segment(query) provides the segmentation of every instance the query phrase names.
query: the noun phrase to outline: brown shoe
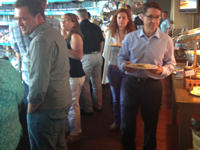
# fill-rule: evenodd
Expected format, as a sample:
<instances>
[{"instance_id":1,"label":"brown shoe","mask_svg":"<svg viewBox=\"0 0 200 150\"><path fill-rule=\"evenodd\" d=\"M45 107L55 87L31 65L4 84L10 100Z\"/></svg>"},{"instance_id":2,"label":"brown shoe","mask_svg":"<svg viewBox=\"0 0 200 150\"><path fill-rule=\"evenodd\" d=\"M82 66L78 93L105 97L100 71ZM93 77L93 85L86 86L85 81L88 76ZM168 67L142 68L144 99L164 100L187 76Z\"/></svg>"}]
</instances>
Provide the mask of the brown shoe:
<instances>
[{"instance_id":1,"label":"brown shoe","mask_svg":"<svg viewBox=\"0 0 200 150\"><path fill-rule=\"evenodd\" d=\"M110 128L110 131L115 131L119 129L120 125L121 124L114 123L110 126L109 130Z\"/></svg>"},{"instance_id":2,"label":"brown shoe","mask_svg":"<svg viewBox=\"0 0 200 150\"><path fill-rule=\"evenodd\" d=\"M68 135L66 139L67 144L71 144L75 142L80 140L80 135L75 136L69 135Z\"/></svg>"}]
</instances>

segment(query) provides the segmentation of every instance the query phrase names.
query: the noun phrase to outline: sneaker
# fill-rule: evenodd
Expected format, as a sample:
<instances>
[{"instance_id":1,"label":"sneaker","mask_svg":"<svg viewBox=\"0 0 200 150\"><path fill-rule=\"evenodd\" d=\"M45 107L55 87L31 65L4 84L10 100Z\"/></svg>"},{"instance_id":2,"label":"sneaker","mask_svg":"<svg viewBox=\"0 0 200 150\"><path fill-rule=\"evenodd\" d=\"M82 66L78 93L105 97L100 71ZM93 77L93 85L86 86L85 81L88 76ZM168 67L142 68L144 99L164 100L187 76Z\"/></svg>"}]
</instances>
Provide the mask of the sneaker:
<instances>
[{"instance_id":1,"label":"sneaker","mask_svg":"<svg viewBox=\"0 0 200 150\"><path fill-rule=\"evenodd\" d=\"M114 123L110 126L109 130L110 128L110 131L115 131L119 129L120 128L120 124Z\"/></svg>"}]
</instances>

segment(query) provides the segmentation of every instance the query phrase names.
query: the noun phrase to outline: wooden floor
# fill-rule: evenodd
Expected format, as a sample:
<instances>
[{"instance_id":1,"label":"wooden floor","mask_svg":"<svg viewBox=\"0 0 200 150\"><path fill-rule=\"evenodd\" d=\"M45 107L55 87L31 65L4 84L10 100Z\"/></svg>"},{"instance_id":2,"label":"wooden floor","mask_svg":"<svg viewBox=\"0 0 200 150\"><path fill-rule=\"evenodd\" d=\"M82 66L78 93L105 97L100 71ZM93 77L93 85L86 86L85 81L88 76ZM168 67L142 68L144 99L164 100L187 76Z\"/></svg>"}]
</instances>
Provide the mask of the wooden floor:
<instances>
[{"instance_id":1,"label":"wooden floor","mask_svg":"<svg viewBox=\"0 0 200 150\"><path fill-rule=\"evenodd\" d=\"M80 141L67 146L69 150L122 150L121 141L120 143L121 138L121 134L120 130L116 132L110 132L109 127L113 122L113 116L110 92L108 84L103 87L103 108L102 112L94 112L93 116L81 116L82 130L81 139ZM168 79L162 80L163 90L163 95L162 106L160 110L159 117L157 132L157 150L178 150L178 125L171 125L172 118L171 103L171 94L170 85ZM137 150L142 150L143 140L143 131L144 133L143 127L144 127L142 119L140 112L139 111L137 121L137 131L136 140Z\"/></svg>"},{"instance_id":2,"label":"wooden floor","mask_svg":"<svg viewBox=\"0 0 200 150\"><path fill-rule=\"evenodd\" d=\"M72 144L68 145L68 150L122 150L121 139L121 134L120 130L113 132L109 132L109 127L113 122L113 114L111 100L111 95L109 85L103 85L103 107L102 112L93 111L95 113L91 116L86 116L82 115L81 117L82 129L81 140ZM163 90L163 96L162 105L160 110L157 131L157 150L178 150L178 125L174 124L171 124L172 120L171 99L171 91L169 82L169 78L162 80ZM139 111L137 121L137 131L136 140L137 150L142 150L143 140L143 124L142 117ZM28 150L28 148L21 144L17 150ZM195 119L200 118L197 114ZM178 122L178 115L177 116L177 124Z\"/></svg>"}]
</instances>

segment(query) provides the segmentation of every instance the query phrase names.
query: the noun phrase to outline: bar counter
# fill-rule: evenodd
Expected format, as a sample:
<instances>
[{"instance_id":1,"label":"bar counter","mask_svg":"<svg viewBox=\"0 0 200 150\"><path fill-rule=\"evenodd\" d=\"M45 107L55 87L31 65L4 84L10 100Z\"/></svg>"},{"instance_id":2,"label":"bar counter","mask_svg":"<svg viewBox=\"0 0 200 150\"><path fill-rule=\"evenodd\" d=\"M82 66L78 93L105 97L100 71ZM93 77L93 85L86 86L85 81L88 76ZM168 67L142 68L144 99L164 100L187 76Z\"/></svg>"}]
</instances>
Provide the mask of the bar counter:
<instances>
[{"instance_id":1,"label":"bar counter","mask_svg":"<svg viewBox=\"0 0 200 150\"><path fill-rule=\"evenodd\" d=\"M176 79L176 75L174 74L172 74L172 123L176 123L177 110L176 105L178 105L180 110L179 115L179 141L178 146L179 144L179 150L188 150L189 148L189 143L191 131L190 129L191 119L191 115L194 114L200 114L200 97L194 96L189 93L184 87L184 84L183 79ZM186 63L177 63L176 70L184 67Z\"/></svg>"}]
</instances>

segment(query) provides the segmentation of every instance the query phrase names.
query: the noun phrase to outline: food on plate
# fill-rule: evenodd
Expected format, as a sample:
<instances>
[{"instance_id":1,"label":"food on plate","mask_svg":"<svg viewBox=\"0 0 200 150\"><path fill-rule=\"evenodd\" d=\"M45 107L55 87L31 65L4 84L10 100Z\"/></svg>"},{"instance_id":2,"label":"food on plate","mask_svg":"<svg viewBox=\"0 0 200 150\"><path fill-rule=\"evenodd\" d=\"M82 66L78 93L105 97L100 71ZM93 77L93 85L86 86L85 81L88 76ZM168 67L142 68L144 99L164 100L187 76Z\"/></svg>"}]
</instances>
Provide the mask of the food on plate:
<instances>
[{"instance_id":1,"label":"food on plate","mask_svg":"<svg viewBox=\"0 0 200 150\"><path fill-rule=\"evenodd\" d=\"M148 64L130 64L134 67L136 67L148 69L149 68L150 70L151 66Z\"/></svg>"},{"instance_id":2,"label":"food on plate","mask_svg":"<svg viewBox=\"0 0 200 150\"><path fill-rule=\"evenodd\" d=\"M192 51L188 53L193 54L194 54L194 51ZM200 55L200 52L197 52L196 55Z\"/></svg>"},{"instance_id":3,"label":"food on plate","mask_svg":"<svg viewBox=\"0 0 200 150\"><path fill-rule=\"evenodd\" d=\"M184 66L184 71L191 70L193 69L193 66Z\"/></svg>"},{"instance_id":4,"label":"food on plate","mask_svg":"<svg viewBox=\"0 0 200 150\"><path fill-rule=\"evenodd\" d=\"M176 71L183 71L185 70L181 68Z\"/></svg>"},{"instance_id":5,"label":"food on plate","mask_svg":"<svg viewBox=\"0 0 200 150\"><path fill-rule=\"evenodd\" d=\"M118 44L119 43L110 43L110 45L118 46L122 46L122 43Z\"/></svg>"},{"instance_id":6,"label":"food on plate","mask_svg":"<svg viewBox=\"0 0 200 150\"><path fill-rule=\"evenodd\" d=\"M200 96L200 87L193 87L193 90L189 92L191 93L191 94Z\"/></svg>"}]
</instances>

